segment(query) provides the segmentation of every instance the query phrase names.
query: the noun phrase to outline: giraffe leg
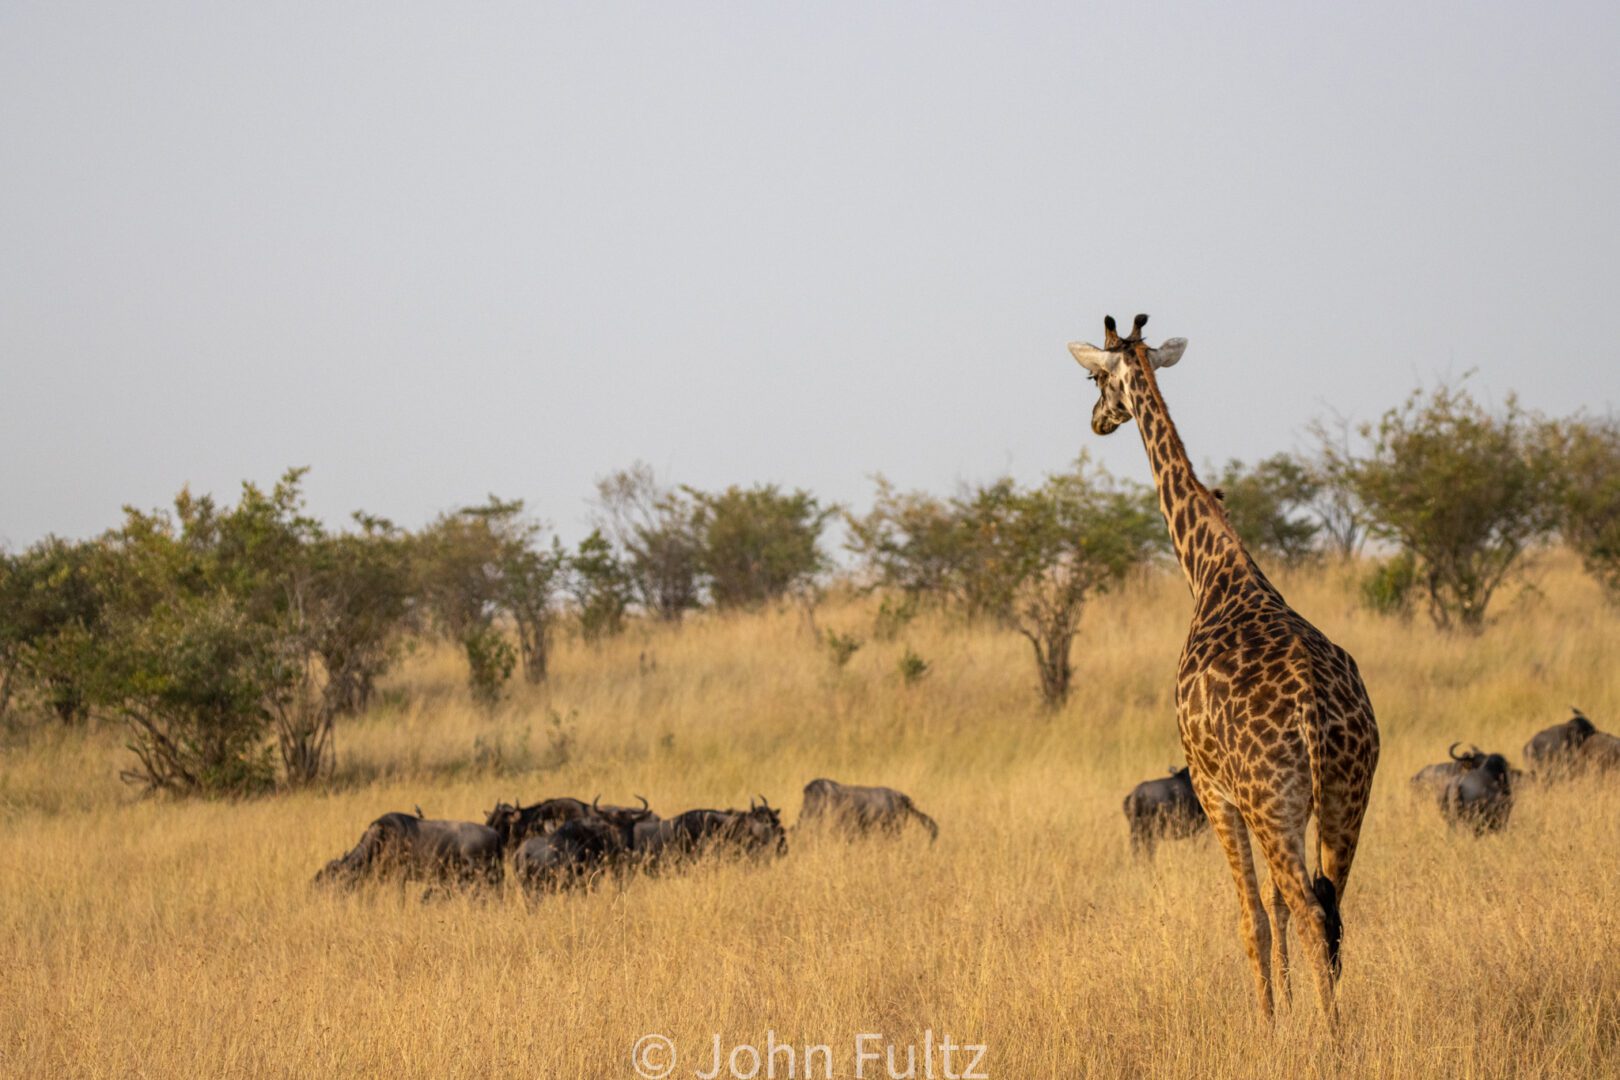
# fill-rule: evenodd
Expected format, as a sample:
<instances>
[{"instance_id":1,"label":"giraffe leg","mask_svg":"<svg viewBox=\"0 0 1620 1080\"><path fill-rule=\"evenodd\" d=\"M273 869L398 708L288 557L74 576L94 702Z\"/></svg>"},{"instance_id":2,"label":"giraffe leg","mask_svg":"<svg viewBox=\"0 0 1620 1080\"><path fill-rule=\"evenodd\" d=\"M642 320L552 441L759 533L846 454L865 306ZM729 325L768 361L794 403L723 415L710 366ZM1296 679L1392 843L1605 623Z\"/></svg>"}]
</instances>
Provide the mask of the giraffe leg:
<instances>
[{"instance_id":1,"label":"giraffe leg","mask_svg":"<svg viewBox=\"0 0 1620 1080\"><path fill-rule=\"evenodd\" d=\"M1237 808L1212 793L1209 800L1205 802L1213 829L1225 853L1238 891L1242 910L1242 932L1251 963L1259 1008L1268 1019L1274 1014L1270 967L1271 929L1262 901L1246 825Z\"/></svg>"},{"instance_id":2,"label":"giraffe leg","mask_svg":"<svg viewBox=\"0 0 1620 1080\"><path fill-rule=\"evenodd\" d=\"M1275 982L1280 988L1283 1005L1291 1005L1291 985L1289 979L1289 966L1287 938L1290 913L1282 892L1273 879L1271 883L1270 914L1272 926L1272 969Z\"/></svg>"},{"instance_id":3,"label":"giraffe leg","mask_svg":"<svg viewBox=\"0 0 1620 1080\"><path fill-rule=\"evenodd\" d=\"M1323 1016L1331 1028L1337 1029L1337 1010L1327 928L1327 915L1313 890L1304 855L1302 834L1284 838L1280 830L1272 829L1256 835L1268 865L1272 881L1298 926L1302 949L1314 978L1319 1006Z\"/></svg>"}]
</instances>

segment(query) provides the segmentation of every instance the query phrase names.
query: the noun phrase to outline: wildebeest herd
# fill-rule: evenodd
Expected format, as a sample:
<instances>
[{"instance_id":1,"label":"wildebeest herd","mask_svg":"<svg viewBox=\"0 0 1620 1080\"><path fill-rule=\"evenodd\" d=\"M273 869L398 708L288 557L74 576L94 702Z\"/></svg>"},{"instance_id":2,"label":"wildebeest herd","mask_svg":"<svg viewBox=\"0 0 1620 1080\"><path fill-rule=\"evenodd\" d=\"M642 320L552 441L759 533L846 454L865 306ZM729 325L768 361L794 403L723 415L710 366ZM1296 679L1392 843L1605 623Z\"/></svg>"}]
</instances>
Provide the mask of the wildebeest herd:
<instances>
[{"instance_id":1,"label":"wildebeest herd","mask_svg":"<svg viewBox=\"0 0 1620 1080\"><path fill-rule=\"evenodd\" d=\"M762 858L786 855L788 837L777 810L763 797L751 801L748 810L692 809L664 819L638 796L639 807L608 805L565 797L548 799L529 805L501 802L488 812L484 823L427 819L420 811L387 813L370 823L353 849L328 863L315 877L316 884L353 884L378 877L424 880L443 885L499 885L509 873L531 894L590 884L613 872L655 872L701 859L731 856ZM939 827L903 793L890 788L847 785L823 778L807 784L797 828L820 826L849 835L898 832L914 820L936 839Z\"/></svg>"},{"instance_id":2,"label":"wildebeest herd","mask_svg":"<svg viewBox=\"0 0 1620 1080\"><path fill-rule=\"evenodd\" d=\"M499 802L482 823L427 819L420 813L389 812L370 823L353 849L328 863L316 876L316 883L345 883L390 876L459 884L499 884L509 872L527 892L540 892L590 883L611 872L636 871L651 873L698 859L730 855L760 858L786 855L789 840L778 811L761 796L745 810L692 809L669 818L660 817L641 797L637 808L560 797L529 804ZM1426 766L1409 781L1414 793L1434 801L1448 824L1479 836L1505 828L1527 773L1510 765L1504 755L1452 743L1446 761ZM796 829L819 825L850 835L897 833L914 821L936 840L939 826L905 794L892 788L846 785L823 777L807 783ZM1197 836L1209 825L1185 767L1171 767L1169 776L1137 784L1122 803L1133 852L1151 857L1159 841ZM1570 720L1538 732L1522 749L1529 776L1543 782L1620 770L1620 737L1600 731L1577 707Z\"/></svg>"},{"instance_id":3,"label":"wildebeest herd","mask_svg":"<svg viewBox=\"0 0 1620 1080\"><path fill-rule=\"evenodd\" d=\"M1505 828L1526 773L1510 765L1501 753L1486 753L1473 746L1459 754L1460 743L1453 743L1448 752L1449 760L1424 767L1409 782L1414 793L1433 800L1450 826L1470 830L1476 837ZM1576 707L1570 720L1536 733L1522 750L1531 777L1541 782L1553 782L1581 775L1620 772L1620 737L1601 731ZM1208 824L1206 813L1196 797L1186 768L1172 768L1168 777L1142 782L1123 801L1133 851L1151 856L1158 840L1197 836Z\"/></svg>"}]
</instances>

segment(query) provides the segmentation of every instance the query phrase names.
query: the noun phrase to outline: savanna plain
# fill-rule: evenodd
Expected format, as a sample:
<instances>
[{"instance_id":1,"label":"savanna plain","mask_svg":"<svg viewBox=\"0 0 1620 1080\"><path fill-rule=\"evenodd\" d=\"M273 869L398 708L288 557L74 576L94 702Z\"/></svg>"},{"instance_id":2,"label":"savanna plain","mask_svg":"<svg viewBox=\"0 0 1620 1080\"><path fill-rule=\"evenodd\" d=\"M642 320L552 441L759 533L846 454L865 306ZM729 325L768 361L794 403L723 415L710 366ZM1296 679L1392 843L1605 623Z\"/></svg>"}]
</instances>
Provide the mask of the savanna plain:
<instances>
[{"instance_id":1,"label":"savanna plain","mask_svg":"<svg viewBox=\"0 0 1620 1080\"><path fill-rule=\"evenodd\" d=\"M1229 871L1211 835L1164 844L1151 864L1131 857L1120 803L1128 789L1179 761L1172 678L1191 603L1179 575L1156 571L1090 603L1076 644L1077 692L1059 712L1040 707L1028 645L1004 630L923 615L888 640L873 636L875 600L835 596L815 612L817 625L866 639L845 667L835 666L798 609L693 618L677 630L641 624L605 646L560 641L547 685L517 688L493 713L473 708L454 654L423 647L398 668L371 711L339 728L337 770L329 786L242 802L141 798L116 778L128 760L116 725L8 732L0 765L0 1071L16 1076L312 1075L630 1077L636 1040L662 1033L679 1049L673 1077L710 1069L713 1045L829 1044L836 1076L856 1076L855 1036L877 1033L903 1073L906 1046L984 1044L983 1072L993 1077L1146 1076L1620 1076L1620 794L1613 778L1523 789L1507 830L1483 839L1448 830L1433 804L1410 795L1407 778L1460 738L1521 763L1523 741L1579 704L1603 729L1620 729L1620 618L1570 556L1544 553L1528 587L1501 598L1483 635L1448 635L1360 608L1354 567L1327 565L1279 576L1291 603L1357 656L1378 714L1384 755L1347 896L1341 1035L1327 1038L1303 969L1294 971L1293 1003L1269 1024L1256 1015ZM856 844L796 832L779 861L701 864L684 873L606 881L594 889L529 900L516 888L424 899L421 885L372 885L350 893L312 889L310 877L386 810L477 820L497 801L571 795L623 803L642 793L664 814L767 796L792 825L803 784L818 776L904 789L942 826L934 847L920 831ZM912 683L897 668L908 647L932 666ZM863 1075L889 1076L882 1056Z\"/></svg>"}]
</instances>

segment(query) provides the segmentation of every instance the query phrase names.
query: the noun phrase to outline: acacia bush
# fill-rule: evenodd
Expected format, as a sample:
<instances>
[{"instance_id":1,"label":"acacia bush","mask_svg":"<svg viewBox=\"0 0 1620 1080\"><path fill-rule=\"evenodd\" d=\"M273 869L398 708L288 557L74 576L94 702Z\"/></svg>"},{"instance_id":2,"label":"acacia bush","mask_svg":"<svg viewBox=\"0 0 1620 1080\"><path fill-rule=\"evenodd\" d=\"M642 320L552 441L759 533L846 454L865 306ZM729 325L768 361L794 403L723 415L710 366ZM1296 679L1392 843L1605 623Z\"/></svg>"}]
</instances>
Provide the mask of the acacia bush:
<instances>
[{"instance_id":1,"label":"acacia bush","mask_svg":"<svg viewBox=\"0 0 1620 1080\"><path fill-rule=\"evenodd\" d=\"M89 714L93 698L95 659L101 646L103 595L96 574L96 545L47 537L16 556L0 554L0 719L6 718L20 690L28 705L67 723L83 721Z\"/></svg>"},{"instance_id":2,"label":"acacia bush","mask_svg":"<svg viewBox=\"0 0 1620 1080\"><path fill-rule=\"evenodd\" d=\"M1576 418L1559 425L1553 436L1559 458L1560 528L1567 541L1581 556L1588 571L1604 586L1611 598L1620 601L1620 424L1613 417L1601 419Z\"/></svg>"},{"instance_id":3,"label":"acacia bush","mask_svg":"<svg viewBox=\"0 0 1620 1080\"><path fill-rule=\"evenodd\" d=\"M600 529L596 529L579 544L576 554L570 560L569 582L576 604L581 634L584 640L594 643L622 633L634 590L634 576Z\"/></svg>"},{"instance_id":4,"label":"acacia bush","mask_svg":"<svg viewBox=\"0 0 1620 1080\"><path fill-rule=\"evenodd\" d=\"M1311 512L1321 484L1305 463L1287 454L1276 454L1250 467L1233 459L1217 475L1216 485L1222 492L1226 516L1252 555L1287 565L1296 565L1318 554L1317 540L1324 526Z\"/></svg>"},{"instance_id":5,"label":"acacia bush","mask_svg":"<svg viewBox=\"0 0 1620 1080\"><path fill-rule=\"evenodd\" d=\"M527 682L541 683L547 675L550 637L557 613L556 601L567 566L567 557L554 537L549 549L540 546L541 525L524 517L522 501L504 501L491 495L486 503L442 515L419 535L415 549L419 594L441 636L461 647L469 664L469 687L477 701L490 706L499 700L505 683L520 661ZM518 635L516 650L506 641L498 621L508 619Z\"/></svg>"},{"instance_id":6,"label":"acacia bush","mask_svg":"<svg viewBox=\"0 0 1620 1080\"><path fill-rule=\"evenodd\" d=\"M1336 414L1327 418L1315 418L1307 427L1307 433L1315 446L1313 453L1298 459L1305 470L1310 484L1310 510L1318 527L1316 538L1322 548L1342 560L1352 560L1362 552L1370 531L1369 513L1360 496L1355 479L1356 459L1356 430L1347 417Z\"/></svg>"},{"instance_id":7,"label":"acacia bush","mask_svg":"<svg viewBox=\"0 0 1620 1080\"><path fill-rule=\"evenodd\" d=\"M892 595L884 601L886 617L898 626L909 620L920 604L941 604L951 599L968 600L958 592L967 583L963 571L968 554L959 511L949 500L926 493L897 491L887 479L878 474L872 507L865 515L843 514L847 532L846 546L864 566L870 586L883 588Z\"/></svg>"},{"instance_id":8,"label":"acacia bush","mask_svg":"<svg viewBox=\"0 0 1620 1080\"><path fill-rule=\"evenodd\" d=\"M1067 700L1073 681L1072 645L1086 601L1121 581L1128 572L1166 549L1168 540L1152 489L1118 481L1083 457L1072 472L1051 475L1041 486L1022 491L1005 481L983 489L961 505L972 554L966 565L976 582L971 595L1025 638L1034 652L1043 700L1054 708Z\"/></svg>"},{"instance_id":9,"label":"acacia bush","mask_svg":"<svg viewBox=\"0 0 1620 1080\"><path fill-rule=\"evenodd\" d=\"M701 606L702 543L698 534L696 505L685 491L660 487L651 467L639 461L627 469L612 474L597 482L598 531L613 538L625 553L624 565L642 609L664 622L679 622L686 612Z\"/></svg>"},{"instance_id":10,"label":"acacia bush","mask_svg":"<svg viewBox=\"0 0 1620 1080\"><path fill-rule=\"evenodd\" d=\"M123 776L149 789L180 793L243 794L267 789L280 776L290 783L305 783L330 772L334 758L333 718L365 707L376 680L394 659L413 618L407 537L384 522L363 518L357 533L329 534L302 512L302 469L294 469L268 490L246 483L234 507L182 490L168 511L127 510L121 526L90 542L69 543L49 538L0 565L0 704L18 697L67 720L96 712L126 726L135 763Z\"/></svg>"},{"instance_id":11,"label":"acacia bush","mask_svg":"<svg viewBox=\"0 0 1620 1080\"><path fill-rule=\"evenodd\" d=\"M123 773L125 779L155 790L211 794L247 794L268 788L275 780L273 753L267 739L278 704L298 690L298 669L290 661L311 651L295 599L305 545L318 533L314 522L300 514L302 470L292 470L269 493L245 483L237 506L222 510L210 497L194 498L185 490L176 498L173 513L127 510L125 524L102 540L107 643L96 682L99 702L126 724L138 766Z\"/></svg>"},{"instance_id":12,"label":"acacia bush","mask_svg":"<svg viewBox=\"0 0 1620 1080\"><path fill-rule=\"evenodd\" d=\"M1072 471L1052 475L1042 484L1027 490L1008 477L965 490L948 501L920 493L898 493L880 479L877 499L867 516L850 519L849 548L861 559L871 586L891 589L908 604L932 602L970 619L991 617L1021 634L1032 646L1043 700L1054 708L1068 699L1074 675L1072 647L1085 602L1164 550L1168 540L1152 489L1119 481L1083 456Z\"/></svg>"},{"instance_id":13,"label":"acacia bush","mask_svg":"<svg viewBox=\"0 0 1620 1080\"><path fill-rule=\"evenodd\" d=\"M1560 462L1544 421L1522 409L1512 397L1495 413L1478 404L1462 386L1442 385L1428 392L1418 391L1363 431L1372 443L1366 456L1352 462L1349 474L1358 496L1370 515L1374 534L1395 543L1414 559L1417 582L1436 626L1474 631L1483 627L1491 596L1520 566L1527 549L1550 534L1558 520Z\"/></svg>"},{"instance_id":14,"label":"acacia bush","mask_svg":"<svg viewBox=\"0 0 1620 1080\"><path fill-rule=\"evenodd\" d=\"M748 488L733 486L715 494L685 488L695 505L693 522L700 549L700 565L711 598L718 609L754 608L779 599L809 584L828 564L819 543L822 530L837 508L823 508L815 497L800 489L787 494L774 485L758 485Z\"/></svg>"},{"instance_id":15,"label":"acacia bush","mask_svg":"<svg viewBox=\"0 0 1620 1080\"><path fill-rule=\"evenodd\" d=\"M325 690L334 716L354 715L368 708L378 679L394 664L408 635L420 629L419 612L414 593L414 539L385 519L356 513L359 532L317 536L306 548L296 604L309 624L312 647L325 672Z\"/></svg>"}]
</instances>

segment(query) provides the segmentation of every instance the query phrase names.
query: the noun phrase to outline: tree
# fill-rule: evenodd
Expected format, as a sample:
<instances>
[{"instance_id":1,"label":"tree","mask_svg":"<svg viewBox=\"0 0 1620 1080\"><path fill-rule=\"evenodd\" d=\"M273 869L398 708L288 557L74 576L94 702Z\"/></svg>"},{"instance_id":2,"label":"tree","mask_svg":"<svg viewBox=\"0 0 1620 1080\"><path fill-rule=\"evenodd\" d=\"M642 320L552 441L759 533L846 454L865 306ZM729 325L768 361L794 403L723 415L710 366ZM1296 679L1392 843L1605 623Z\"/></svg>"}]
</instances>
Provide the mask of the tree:
<instances>
[{"instance_id":1,"label":"tree","mask_svg":"<svg viewBox=\"0 0 1620 1080\"><path fill-rule=\"evenodd\" d=\"M717 494L685 489L697 507L693 525L700 544L700 565L716 607L727 609L754 607L780 599L793 590L806 585L824 568L826 560L819 546L820 533L836 508L823 508L813 496L802 490L784 494L776 485L761 485L745 489L734 485Z\"/></svg>"},{"instance_id":2,"label":"tree","mask_svg":"<svg viewBox=\"0 0 1620 1080\"><path fill-rule=\"evenodd\" d=\"M360 532L329 534L317 527L311 530L284 574L288 601L285 624L272 640L282 677L281 688L270 696L268 707L286 778L293 783L309 783L330 772L335 763L334 726L337 717L358 714L369 705L378 678L392 665L414 620L409 537L383 519L356 513Z\"/></svg>"},{"instance_id":3,"label":"tree","mask_svg":"<svg viewBox=\"0 0 1620 1080\"><path fill-rule=\"evenodd\" d=\"M1250 553L1294 566L1315 554L1315 541L1323 526L1306 515L1318 496L1318 483L1304 464L1285 454L1276 454L1250 468L1235 460L1228 462L1215 485L1222 491L1225 513Z\"/></svg>"},{"instance_id":4,"label":"tree","mask_svg":"<svg viewBox=\"0 0 1620 1080\"><path fill-rule=\"evenodd\" d=\"M1493 592L1517 569L1526 550L1556 525L1557 465L1542 421L1521 409L1513 397L1495 415L1480 405L1460 386L1442 385L1426 394L1421 389L1362 432L1373 441L1369 457L1354 463L1351 473L1356 493L1372 517L1374 534L1394 541L1413 556L1432 619L1439 628L1482 629Z\"/></svg>"},{"instance_id":5,"label":"tree","mask_svg":"<svg viewBox=\"0 0 1620 1080\"><path fill-rule=\"evenodd\" d=\"M1314 493L1309 502L1320 526L1320 535L1329 551L1345 561L1360 554L1367 538L1370 524L1367 511L1360 500L1354 476L1356 460L1352 447L1352 426L1347 418L1335 414L1331 419L1316 418L1309 426L1308 432L1316 444L1316 452L1307 462L1308 474Z\"/></svg>"},{"instance_id":6,"label":"tree","mask_svg":"<svg viewBox=\"0 0 1620 1080\"><path fill-rule=\"evenodd\" d=\"M1152 490L1118 481L1083 456L1072 472L1052 475L1039 487L1023 491L1008 478L980 488L955 502L970 553L961 570L973 580L957 594L999 617L1029 641L1035 655L1043 700L1051 707L1062 705L1071 691L1073 675L1072 644L1085 603L1093 595L1117 584L1128 572L1164 550L1168 542Z\"/></svg>"},{"instance_id":7,"label":"tree","mask_svg":"<svg viewBox=\"0 0 1620 1080\"><path fill-rule=\"evenodd\" d=\"M306 470L293 469L268 491L246 482L235 507L182 490L170 511L126 511L124 524L87 547L102 609L94 658L81 666L94 703L126 723L137 765L122 775L151 789L181 793L244 794L275 783L275 749L287 783L308 783L329 772L334 762L334 718L363 707L376 680L392 661L412 611L406 538L385 522L360 516L361 532L333 535L303 513L301 483Z\"/></svg>"},{"instance_id":8,"label":"tree","mask_svg":"<svg viewBox=\"0 0 1620 1080\"><path fill-rule=\"evenodd\" d=\"M504 501L492 495L486 503L442 515L418 538L420 591L440 632L462 648L469 662L469 685L476 699L489 706L498 700L504 683L520 660L527 681L537 684L546 678L550 635L556 614L555 601L566 565L566 556L555 539L548 550L538 545L542 527L524 517L522 501ZM516 656L496 623L501 616L510 619L518 634Z\"/></svg>"},{"instance_id":9,"label":"tree","mask_svg":"<svg viewBox=\"0 0 1620 1080\"><path fill-rule=\"evenodd\" d=\"M319 536L309 544L303 563L306 568L297 605L307 622L311 647L325 669L326 691L334 716L355 715L368 707L378 680L396 660L404 636L415 626L412 538L387 520L357 512L358 532Z\"/></svg>"},{"instance_id":10,"label":"tree","mask_svg":"<svg viewBox=\"0 0 1620 1080\"><path fill-rule=\"evenodd\" d=\"M22 688L31 702L67 724L85 719L90 712L97 655L101 646L103 596L96 574L95 545L47 537L17 556L0 555L0 718L6 714L15 693Z\"/></svg>"},{"instance_id":11,"label":"tree","mask_svg":"<svg viewBox=\"0 0 1620 1080\"><path fill-rule=\"evenodd\" d=\"M276 692L284 674L267 639L267 628L254 622L229 594L181 596L127 625L120 643L119 677L110 698L131 732L129 747L140 767L121 772L121 778L154 789L179 793L248 794L267 789L274 781L274 768L264 736L269 717L267 705Z\"/></svg>"},{"instance_id":12,"label":"tree","mask_svg":"<svg viewBox=\"0 0 1620 1080\"><path fill-rule=\"evenodd\" d=\"M245 483L237 506L221 510L210 497L181 492L171 513L127 510L125 523L99 544L105 581L107 641L97 685L98 702L126 722L138 767L122 773L126 780L177 793L246 794L274 783L274 764L265 737L281 707L299 690L299 665L311 650L297 600L307 545L319 535L319 525L301 514L300 470L291 470L268 492ZM287 761L293 779L301 779L296 761Z\"/></svg>"},{"instance_id":13,"label":"tree","mask_svg":"<svg viewBox=\"0 0 1620 1080\"><path fill-rule=\"evenodd\" d=\"M602 532L599 528L582 540L571 562L570 589L577 604L582 636L589 643L622 633L627 610L633 594L633 577Z\"/></svg>"},{"instance_id":14,"label":"tree","mask_svg":"<svg viewBox=\"0 0 1620 1080\"><path fill-rule=\"evenodd\" d=\"M875 478L877 490L871 510L862 517L844 513L847 530L846 548L860 558L872 586L897 591L910 601L944 603L961 580L967 552L961 516L947 500L922 492L898 492L881 474Z\"/></svg>"},{"instance_id":15,"label":"tree","mask_svg":"<svg viewBox=\"0 0 1620 1080\"><path fill-rule=\"evenodd\" d=\"M1560 528L1570 545L1581 554L1586 568L1606 589L1611 597L1620 601L1620 423L1613 417L1597 420L1576 417L1554 429L1555 452L1559 461Z\"/></svg>"},{"instance_id":16,"label":"tree","mask_svg":"<svg viewBox=\"0 0 1620 1080\"><path fill-rule=\"evenodd\" d=\"M636 594L644 610L665 622L678 622L686 612L699 606L702 550L695 523L696 509L686 493L660 487L650 466L640 461L597 482L598 530L613 537L627 554L627 569Z\"/></svg>"}]
</instances>

